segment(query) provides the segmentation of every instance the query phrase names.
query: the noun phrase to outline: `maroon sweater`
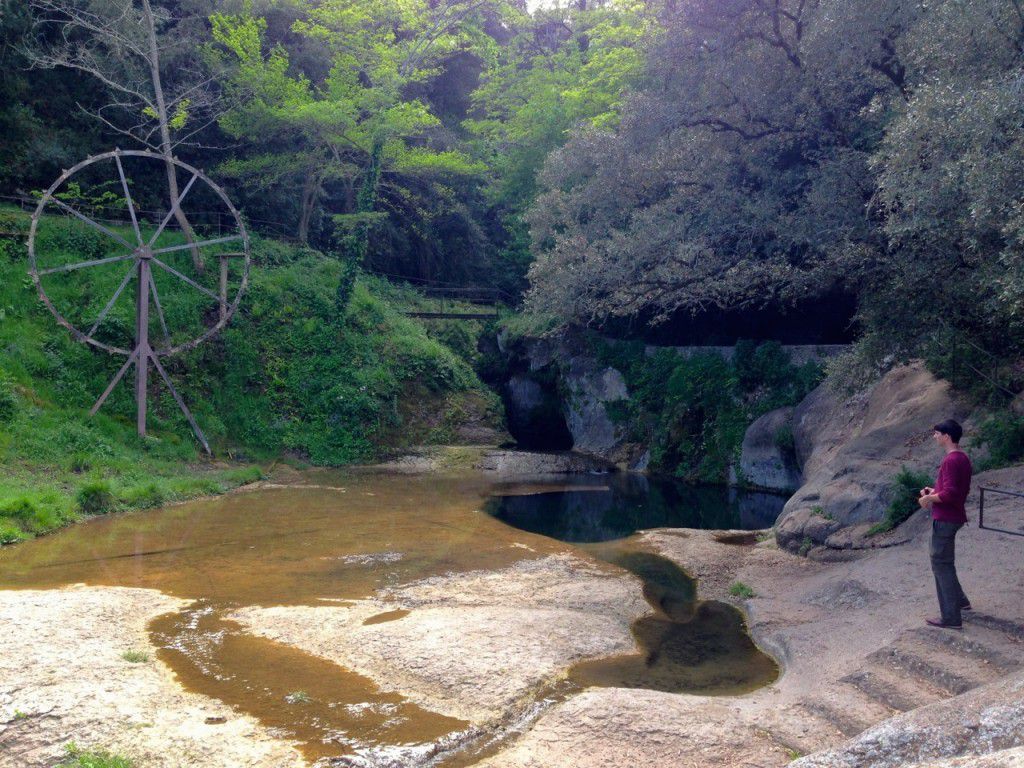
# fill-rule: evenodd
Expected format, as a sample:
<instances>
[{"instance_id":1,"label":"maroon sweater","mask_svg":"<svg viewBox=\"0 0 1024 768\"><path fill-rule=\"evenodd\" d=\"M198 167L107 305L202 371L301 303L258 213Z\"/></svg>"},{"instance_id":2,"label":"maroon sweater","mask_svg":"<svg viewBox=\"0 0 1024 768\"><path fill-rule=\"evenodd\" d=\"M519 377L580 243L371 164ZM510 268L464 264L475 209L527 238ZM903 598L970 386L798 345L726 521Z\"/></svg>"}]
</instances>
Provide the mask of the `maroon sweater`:
<instances>
[{"instance_id":1,"label":"maroon sweater","mask_svg":"<svg viewBox=\"0 0 1024 768\"><path fill-rule=\"evenodd\" d=\"M963 451L955 450L946 455L940 466L934 489L939 498L932 505L932 517L936 520L955 523L966 523L967 518L964 504L969 492L972 473L971 461Z\"/></svg>"}]
</instances>

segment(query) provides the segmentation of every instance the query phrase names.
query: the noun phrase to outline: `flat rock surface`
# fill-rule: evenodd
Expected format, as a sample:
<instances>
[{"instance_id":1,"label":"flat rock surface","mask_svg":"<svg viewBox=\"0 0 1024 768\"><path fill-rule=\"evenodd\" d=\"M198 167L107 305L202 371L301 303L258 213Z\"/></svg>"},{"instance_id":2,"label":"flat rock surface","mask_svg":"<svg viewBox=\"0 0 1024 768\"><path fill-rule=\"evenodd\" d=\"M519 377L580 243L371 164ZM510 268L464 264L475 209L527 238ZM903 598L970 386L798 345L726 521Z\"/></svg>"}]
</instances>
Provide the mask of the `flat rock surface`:
<instances>
[{"instance_id":1,"label":"flat rock surface","mask_svg":"<svg viewBox=\"0 0 1024 768\"><path fill-rule=\"evenodd\" d=\"M927 628L922 620L937 611L929 560L927 529L922 526L908 545L864 553L846 562L817 562L780 551L771 540L756 545L728 543L750 539L708 531L659 530L641 534L642 542L681 565L698 580L698 596L735 603L746 610L750 632L760 646L782 662L786 671L776 683L742 697L683 696L622 689L593 690L549 709L520 739L484 763L488 768L538 768L544 764L582 768L613 765L682 766L783 766L796 757L830 749L823 757L809 757L804 765L868 768L938 760L937 766L1020 764L1013 740L1024 727L1024 714L1013 676L1024 661L1024 622L1024 570L1020 569L1022 540L968 526L958 536L958 564L962 583L976 606L961 633ZM883 733L885 745L900 743L901 762L881 762L850 737L862 732L867 741ZM984 723L974 737L963 735L963 725L950 712L978 712L972 724ZM730 595L729 587L738 581L752 588L756 596L744 601ZM921 719L892 720L902 709L918 709ZM928 705L948 707L926 715ZM1007 750L974 762L993 750ZM944 762L960 756L969 762Z\"/></svg>"},{"instance_id":2,"label":"flat rock surface","mask_svg":"<svg viewBox=\"0 0 1024 768\"><path fill-rule=\"evenodd\" d=\"M0 690L0 765L4 768L49 768L65 757L64 745L72 740L81 748L98 747L133 758L145 768L242 768L299 768L308 764L285 740L273 737L253 719L237 713L216 700L183 691L163 664L157 661L145 628L149 619L179 608L187 602L144 589L73 587L56 590L0 591ZM148 653L148 661L133 664L121 657L124 652L132 650ZM206 724L207 717L225 717L223 724Z\"/></svg>"},{"instance_id":3,"label":"flat rock surface","mask_svg":"<svg viewBox=\"0 0 1024 768\"><path fill-rule=\"evenodd\" d=\"M368 676L386 690L395 691L428 709L478 724L491 724L513 718L518 712L532 706L539 692L562 677L571 663L584 658L631 652L635 647L630 630L631 621L650 610L642 598L640 582L630 575L568 554L522 561L506 569L434 577L391 590L383 599L360 601L348 606L245 608L231 615L252 633L292 645ZM372 617L395 611L409 611L395 620L374 622Z\"/></svg>"}]
</instances>

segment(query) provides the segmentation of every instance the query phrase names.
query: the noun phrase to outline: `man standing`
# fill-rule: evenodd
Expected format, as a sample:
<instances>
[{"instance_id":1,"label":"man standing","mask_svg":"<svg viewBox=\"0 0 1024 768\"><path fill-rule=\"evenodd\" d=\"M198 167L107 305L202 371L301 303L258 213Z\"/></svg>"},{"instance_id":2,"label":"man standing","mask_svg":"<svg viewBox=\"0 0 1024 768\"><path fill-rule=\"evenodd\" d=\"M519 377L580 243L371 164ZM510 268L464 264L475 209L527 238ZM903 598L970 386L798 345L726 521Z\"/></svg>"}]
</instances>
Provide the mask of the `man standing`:
<instances>
[{"instance_id":1,"label":"man standing","mask_svg":"<svg viewBox=\"0 0 1024 768\"><path fill-rule=\"evenodd\" d=\"M941 613L941 617L925 619L932 626L956 629L962 629L961 610L970 610L971 606L961 587L955 568L955 536L967 521L965 503L970 487L972 468L969 458L958 446L963 430L960 424L950 418L933 427L933 439L945 453L934 488L927 487L920 490L919 506L932 510L931 562Z\"/></svg>"}]
</instances>

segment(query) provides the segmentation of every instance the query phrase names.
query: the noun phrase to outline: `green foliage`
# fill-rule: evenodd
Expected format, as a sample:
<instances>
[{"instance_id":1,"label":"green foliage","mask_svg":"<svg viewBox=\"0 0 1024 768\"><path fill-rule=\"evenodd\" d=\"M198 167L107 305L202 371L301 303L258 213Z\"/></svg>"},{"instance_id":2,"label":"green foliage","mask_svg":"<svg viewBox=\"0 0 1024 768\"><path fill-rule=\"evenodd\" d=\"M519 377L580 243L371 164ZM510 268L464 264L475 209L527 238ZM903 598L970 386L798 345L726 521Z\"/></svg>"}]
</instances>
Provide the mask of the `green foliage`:
<instances>
[{"instance_id":1,"label":"green foliage","mask_svg":"<svg viewBox=\"0 0 1024 768\"><path fill-rule=\"evenodd\" d=\"M814 544L813 540L808 536L805 535L798 549L798 554L805 557L810 551L813 548Z\"/></svg>"},{"instance_id":2,"label":"green foliage","mask_svg":"<svg viewBox=\"0 0 1024 768\"><path fill-rule=\"evenodd\" d=\"M100 515L111 511L114 501L109 482L102 480L96 480L85 483L78 491L76 498L79 511L86 515Z\"/></svg>"},{"instance_id":3,"label":"green foliage","mask_svg":"<svg viewBox=\"0 0 1024 768\"><path fill-rule=\"evenodd\" d=\"M651 468L697 482L725 482L729 467L735 464L746 428L755 418L772 409L797 403L819 382L822 373L818 365L794 366L781 346L772 342L759 345L740 343L731 362L714 353L698 353L686 356L665 349L648 356L639 342L609 344L593 339L594 351L601 362L622 371L632 396L629 402L614 406L616 422L629 424L633 438L651 444Z\"/></svg>"},{"instance_id":4,"label":"green foliage","mask_svg":"<svg viewBox=\"0 0 1024 768\"><path fill-rule=\"evenodd\" d=\"M931 478L926 474L902 467L899 473L893 478L892 487L892 499L883 520L870 528L867 534L872 536L892 530L912 516L920 507L918 501L920 497L920 490L931 482Z\"/></svg>"},{"instance_id":5,"label":"green foliage","mask_svg":"<svg viewBox=\"0 0 1024 768\"><path fill-rule=\"evenodd\" d=\"M974 441L979 448L988 448L988 457L977 468L977 472L1004 467L1019 463L1024 459L1024 418L1009 412L1000 412L989 417L978 426Z\"/></svg>"},{"instance_id":6,"label":"green foliage","mask_svg":"<svg viewBox=\"0 0 1024 768\"><path fill-rule=\"evenodd\" d=\"M66 758L54 767L57 768L135 768L135 762L125 757L119 756L102 749L83 749L77 746L73 741L65 746Z\"/></svg>"},{"instance_id":7,"label":"green foliage","mask_svg":"<svg viewBox=\"0 0 1024 768\"><path fill-rule=\"evenodd\" d=\"M743 599L750 599L756 596L756 594L750 586L740 581L736 581L731 584L728 591L731 596L737 597Z\"/></svg>"},{"instance_id":8,"label":"green foliage","mask_svg":"<svg viewBox=\"0 0 1024 768\"><path fill-rule=\"evenodd\" d=\"M476 378L469 363L383 297L404 295L381 280L359 276L344 316L338 318L333 301L339 264L308 248L261 243L267 264L255 271L242 311L217 339L165 364L219 454L258 461L287 453L316 464L335 465L372 458L416 441L442 438L454 432L455 421L432 433L439 413L461 413L459 404L493 399ZM24 275L23 252L17 263L0 262L0 306L13 308L0 325L0 395L13 393L0 434L0 537L6 543L51 530L87 514L155 507L168 502L223 491L261 477L258 466L226 468L204 465L187 425L170 395L156 384L150 400L149 436L140 442L135 433L134 401L129 387L119 386L95 418L85 412L116 370L117 362L74 342L41 305L30 281ZM161 289L165 312L179 312L183 322L197 322L197 293ZM116 287L121 273L100 271L76 288L103 303ZM74 306L82 300L68 289L61 306ZM40 230L64 235L63 226L51 230L45 218Z\"/></svg>"},{"instance_id":9,"label":"green foliage","mask_svg":"<svg viewBox=\"0 0 1024 768\"><path fill-rule=\"evenodd\" d=\"M14 391L13 384L7 377L1 368L0 370L0 425L9 422L14 418L17 406L17 402Z\"/></svg>"},{"instance_id":10,"label":"green foliage","mask_svg":"<svg viewBox=\"0 0 1024 768\"><path fill-rule=\"evenodd\" d=\"M121 653L121 658L130 663L144 663L149 661L149 655L146 651L131 650Z\"/></svg>"}]
</instances>

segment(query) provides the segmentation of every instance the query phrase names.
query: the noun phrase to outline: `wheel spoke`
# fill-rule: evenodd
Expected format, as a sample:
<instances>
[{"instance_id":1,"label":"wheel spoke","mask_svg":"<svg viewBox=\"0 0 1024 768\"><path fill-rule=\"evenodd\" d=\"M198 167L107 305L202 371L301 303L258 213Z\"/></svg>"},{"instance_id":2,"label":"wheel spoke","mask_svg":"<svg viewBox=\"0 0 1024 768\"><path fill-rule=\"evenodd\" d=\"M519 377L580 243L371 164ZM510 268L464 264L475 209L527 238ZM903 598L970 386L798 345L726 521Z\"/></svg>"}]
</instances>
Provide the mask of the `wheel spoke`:
<instances>
[{"instance_id":1,"label":"wheel spoke","mask_svg":"<svg viewBox=\"0 0 1024 768\"><path fill-rule=\"evenodd\" d=\"M93 336L133 276L137 271L137 267L133 264L117 289L102 311L89 331L88 336L93 338Z\"/></svg>"},{"instance_id":2,"label":"wheel spoke","mask_svg":"<svg viewBox=\"0 0 1024 768\"><path fill-rule=\"evenodd\" d=\"M123 261L135 258L135 253L130 254L86 261L39 271L36 273L41 276L54 273L71 271L84 268Z\"/></svg>"},{"instance_id":3,"label":"wheel spoke","mask_svg":"<svg viewBox=\"0 0 1024 768\"><path fill-rule=\"evenodd\" d=\"M160 253L166 253L195 248L199 248L212 245L239 240L243 239L243 235L239 234L219 238L174 246L171 246L153 250L153 254Z\"/></svg>"},{"instance_id":4,"label":"wheel spoke","mask_svg":"<svg viewBox=\"0 0 1024 768\"><path fill-rule=\"evenodd\" d=\"M166 384L176 402L188 421L198 439L199 439L207 453L212 455L209 445L205 437L184 401L178 393L155 353L150 352L149 357Z\"/></svg>"},{"instance_id":5,"label":"wheel spoke","mask_svg":"<svg viewBox=\"0 0 1024 768\"><path fill-rule=\"evenodd\" d=\"M55 197L51 197L50 201L86 223L120 242L127 248L134 249L135 247L115 232L82 214Z\"/></svg>"},{"instance_id":6,"label":"wheel spoke","mask_svg":"<svg viewBox=\"0 0 1024 768\"><path fill-rule=\"evenodd\" d=\"M139 350L137 349L130 354L122 367L115 376L109 383L107 387L90 411L90 415L93 417L108 397L114 388L124 375L133 362L137 360L139 356Z\"/></svg>"},{"instance_id":7,"label":"wheel spoke","mask_svg":"<svg viewBox=\"0 0 1024 768\"><path fill-rule=\"evenodd\" d=\"M221 299L217 294L201 285L185 275L154 257L150 260L166 271L172 274L193 287L212 298L219 303Z\"/></svg>"},{"instance_id":8,"label":"wheel spoke","mask_svg":"<svg viewBox=\"0 0 1024 768\"><path fill-rule=\"evenodd\" d=\"M180 208L181 203L199 177L198 174L193 174L191 179L178 197L152 237L149 241L147 245L151 247L158 239L171 219Z\"/></svg>"},{"instance_id":9,"label":"wheel spoke","mask_svg":"<svg viewBox=\"0 0 1024 768\"><path fill-rule=\"evenodd\" d=\"M149 280L152 296L155 304L162 329L168 348L171 348L171 340L155 282L151 269L149 275Z\"/></svg>"},{"instance_id":10,"label":"wheel spoke","mask_svg":"<svg viewBox=\"0 0 1024 768\"><path fill-rule=\"evenodd\" d=\"M143 245L143 241L136 215L135 209L129 189L127 181L119 155L115 154L114 156L120 178L124 192L127 205L135 234L139 245Z\"/></svg>"}]
</instances>

